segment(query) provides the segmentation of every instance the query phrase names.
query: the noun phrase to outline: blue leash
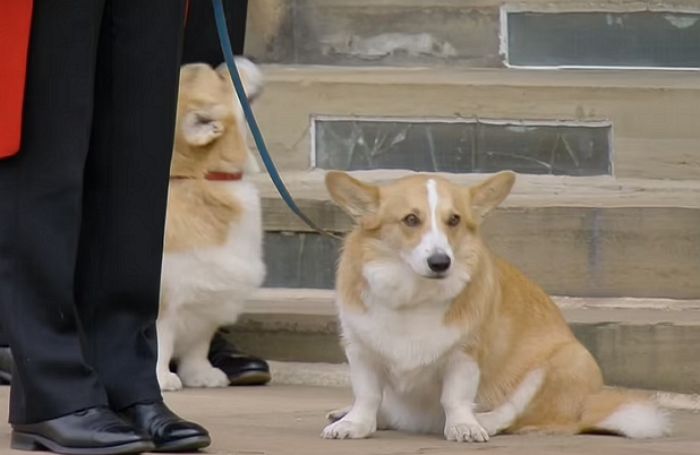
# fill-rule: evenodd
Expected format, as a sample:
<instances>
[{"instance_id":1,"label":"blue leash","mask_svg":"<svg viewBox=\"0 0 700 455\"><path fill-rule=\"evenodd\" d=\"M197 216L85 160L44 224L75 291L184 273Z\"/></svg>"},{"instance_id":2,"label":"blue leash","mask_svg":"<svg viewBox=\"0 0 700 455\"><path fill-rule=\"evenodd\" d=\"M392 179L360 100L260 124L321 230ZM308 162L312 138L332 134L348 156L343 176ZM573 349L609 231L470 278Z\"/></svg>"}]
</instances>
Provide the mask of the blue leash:
<instances>
[{"instance_id":1,"label":"blue leash","mask_svg":"<svg viewBox=\"0 0 700 455\"><path fill-rule=\"evenodd\" d=\"M227 27L222 0L212 0L218 35L225 60L246 119L265 167L281 197L294 214L315 231L334 238L341 238L336 235L320 227L301 211L287 189L270 155L249 103L236 65Z\"/></svg>"}]
</instances>

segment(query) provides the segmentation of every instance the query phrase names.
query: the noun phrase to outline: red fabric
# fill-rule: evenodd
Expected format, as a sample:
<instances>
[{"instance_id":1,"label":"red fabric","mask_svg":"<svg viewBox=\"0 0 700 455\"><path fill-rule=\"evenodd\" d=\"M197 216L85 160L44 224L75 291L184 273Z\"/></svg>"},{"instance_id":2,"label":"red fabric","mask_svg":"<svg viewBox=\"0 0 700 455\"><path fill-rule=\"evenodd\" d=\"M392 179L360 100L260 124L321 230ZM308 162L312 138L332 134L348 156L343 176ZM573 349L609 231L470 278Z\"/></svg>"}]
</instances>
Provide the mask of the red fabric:
<instances>
[{"instance_id":1,"label":"red fabric","mask_svg":"<svg viewBox=\"0 0 700 455\"><path fill-rule=\"evenodd\" d=\"M20 146L22 115L26 70L28 46L29 41L33 0L4 0L0 6L0 158L8 157L16 154Z\"/></svg>"}]
</instances>

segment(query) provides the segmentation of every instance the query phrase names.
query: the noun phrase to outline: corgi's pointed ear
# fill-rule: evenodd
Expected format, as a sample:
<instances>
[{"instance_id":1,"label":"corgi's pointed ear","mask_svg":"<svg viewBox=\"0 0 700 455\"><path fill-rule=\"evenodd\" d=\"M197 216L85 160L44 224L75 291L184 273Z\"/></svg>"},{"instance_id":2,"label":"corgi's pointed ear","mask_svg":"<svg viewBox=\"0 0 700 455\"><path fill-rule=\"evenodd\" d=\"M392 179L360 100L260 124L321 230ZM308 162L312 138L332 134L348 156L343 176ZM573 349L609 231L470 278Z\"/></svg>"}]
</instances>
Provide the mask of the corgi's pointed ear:
<instances>
[{"instance_id":1,"label":"corgi's pointed ear","mask_svg":"<svg viewBox=\"0 0 700 455\"><path fill-rule=\"evenodd\" d=\"M493 176L481 183L473 187L469 188L471 208L472 212L479 222L491 211L501 203L509 194L515 182L516 174L510 171L504 171Z\"/></svg>"},{"instance_id":2,"label":"corgi's pointed ear","mask_svg":"<svg viewBox=\"0 0 700 455\"><path fill-rule=\"evenodd\" d=\"M326 186L333 200L354 218L362 218L373 214L377 211L379 204L379 188L375 186L360 181L343 172L332 171L326 174L325 181Z\"/></svg>"},{"instance_id":3,"label":"corgi's pointed ear","mask_svg":"<svg viewBox=\"0 0 700 455\"><path fill-rule=\"evenodd\" d=\"M181 127L185 139L190 145L197 146L203 146L209 144L223 135L225 129L223 123L217 119L213 108L209 111L201 110L191 111L186 113L183 118Z\"/></svg>"}]
</instances>

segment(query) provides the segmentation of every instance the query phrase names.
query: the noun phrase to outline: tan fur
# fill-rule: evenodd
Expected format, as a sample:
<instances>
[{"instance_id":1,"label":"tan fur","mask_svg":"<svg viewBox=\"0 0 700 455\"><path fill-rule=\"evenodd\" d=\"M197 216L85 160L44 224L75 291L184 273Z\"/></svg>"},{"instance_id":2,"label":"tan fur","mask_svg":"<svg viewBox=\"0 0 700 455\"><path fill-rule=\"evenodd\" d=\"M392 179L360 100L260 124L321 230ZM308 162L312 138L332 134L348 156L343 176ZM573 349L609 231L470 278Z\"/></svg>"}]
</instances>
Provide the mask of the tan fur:
<instances>
[{"instance_id":1,"label":"tan fur","mask_svg":"<svg viewBox=\"0 0 700 455\"><path fill-rule=\"evenodd\" d=\"M240 205L230 197L230 193L215 183L205 181L199 180L174 180L170 188L170 200L166 222L167 226L165 237L166 251L171 252L185 251L208 246L215 246L224 244L227 239L230 225L240 216Z\"/></svg>"},{"instance_id":2,"label":"tan fur","mask_svg":"<svg viewBox=\"0 0 700 455\"><path fill-rule=\"evenodd\" d=\"M401 179L385 186L377 187L357 181L345 174L334 172L328 174L326 182L333 199L358 220L358 225L346 239L338 269L337 290L340 302L352 311L364 311L362 296L368 284L362 274L362 266L387 248L412 245L422 233L421 229L408 229L399 222L406 212L425 212L425 184L429 178L435 180L442 200L452 204L443 210L461 214L461 226L448 231L450 244L454 250L455 260L468 265L472 272L470 282L453 301L445 316L445 327L459 327L469 334L464 341L464 351L477 361L481 373L477 401L480 408L491 410L504 403L529 372L540 369L545 371L544 384L519 418L505 431L514 433L534 431L558 433L600 432L596 426L623 404L648 401L646 397L603 388L602 374L593 357L574 336L556 305L542 289L510 264L489 251L481 236L481 220L506 197L514 183L513 173L503 173L473 188L462 188L440 177L419 175Z\"/></svg>"},{"instance_id":3,"label":"tan fur","mask_svg":"<svg viewBox=\"0 0 700 455\"><path fill-rule=\"evenodd\" d=\"M246 140L246 132L242 109L233 91L229 75L221 69L216 70L205 64L191 64L181 67L180 87L165 233L160 309L157 325L159 345L157 372L159 384L163 390L177 390L183 387L223 387L229 384L227 374L211 365L207 356L210 341L218 327L235 323L250 292L261 285L265 275L265 267L262 257L262 228L259 192L245 174L250 168L251 157ZM263 77L253 63L241 57L236 58L249 97L260 91ZM171 360L176 360L177 372L170 372Z\"/></svg>"},{"instance_id":4,"label":"tan fur","mask_svg":"<svg viewBox=\"0 0 700 455\"><path fill-rule=\"evenodd\" d=\"M230 226L239 217L240 206L219 183L206 180L205 175L209 172L241 172L244 168L249 155L241 126L234 110L233 93L230 82L226 79L227 75L204 64L184 65L181 70L176 136L171 171L172 176L166 225L165 252L174 252L224 244ZM197 121L203 125L209 122L217 122L221 129L221 135L204 144L192 143L186 135L185 123L189 116L197 116Z\"/></svg>"}]
</instances>

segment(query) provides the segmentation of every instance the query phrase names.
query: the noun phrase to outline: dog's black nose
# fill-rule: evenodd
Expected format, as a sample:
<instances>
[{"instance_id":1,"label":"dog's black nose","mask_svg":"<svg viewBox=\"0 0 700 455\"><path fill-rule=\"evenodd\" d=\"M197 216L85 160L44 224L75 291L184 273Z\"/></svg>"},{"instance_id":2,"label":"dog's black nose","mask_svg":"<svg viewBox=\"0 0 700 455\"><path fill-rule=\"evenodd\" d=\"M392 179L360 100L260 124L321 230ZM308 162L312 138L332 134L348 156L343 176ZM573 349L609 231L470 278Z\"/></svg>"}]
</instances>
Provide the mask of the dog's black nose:
<instances>
[{"instance_id":1,"label":"dog's black nose","mask_svg":"<svg viewBox=\"0 0 700 455\"><path fill-rule=\"evenodd\" d=\"M443 253L435 253L428 257L427 262L429 267L431 271L436 272L444 272L450 267L451 263L451 259L447 254Z\"/></svg>"}]
</instances>

